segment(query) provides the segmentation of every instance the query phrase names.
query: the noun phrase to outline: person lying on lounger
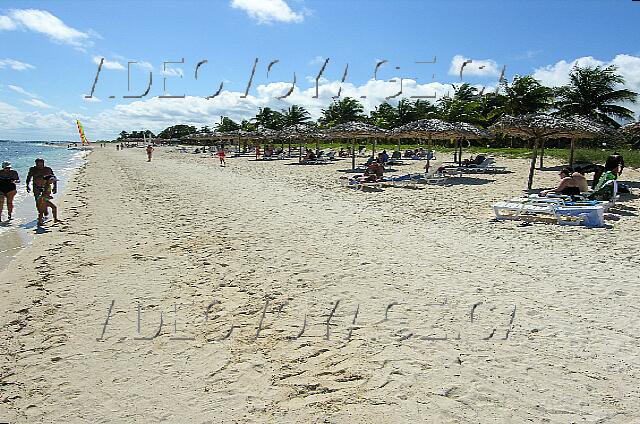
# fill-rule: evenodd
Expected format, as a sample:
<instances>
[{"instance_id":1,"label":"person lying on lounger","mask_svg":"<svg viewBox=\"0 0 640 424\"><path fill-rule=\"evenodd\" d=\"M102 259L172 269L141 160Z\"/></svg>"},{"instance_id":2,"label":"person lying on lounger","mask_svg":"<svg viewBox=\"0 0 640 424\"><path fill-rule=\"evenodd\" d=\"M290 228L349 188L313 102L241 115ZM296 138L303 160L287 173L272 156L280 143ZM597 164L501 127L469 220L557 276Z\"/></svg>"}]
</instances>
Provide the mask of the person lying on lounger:
<instances>
[{"instance_id":1,"label":"person lying on lounger","mask_svg":"<svg viewBox=\"0 0 640 424\"><path fill-rule=\"evenodd\" d=\"M580 187L577 181L572 177L574 171L570 168L564 168L559 172L560 182L557 187L553 189L540 192L540 196L546 196L549 194L576 195L580 195Z\"/></svg>"}]
</instances>

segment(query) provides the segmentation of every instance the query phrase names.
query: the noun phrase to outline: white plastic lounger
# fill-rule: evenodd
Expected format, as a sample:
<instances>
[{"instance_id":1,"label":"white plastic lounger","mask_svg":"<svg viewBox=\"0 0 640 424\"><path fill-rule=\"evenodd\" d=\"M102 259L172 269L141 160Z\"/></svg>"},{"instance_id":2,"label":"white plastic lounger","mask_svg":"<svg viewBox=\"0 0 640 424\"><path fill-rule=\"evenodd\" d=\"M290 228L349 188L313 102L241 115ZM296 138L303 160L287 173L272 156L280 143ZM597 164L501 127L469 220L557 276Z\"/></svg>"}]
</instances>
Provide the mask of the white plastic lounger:
<instances>
[{"instance_id":1,"label":"white plastic lounger","mask_svg":"<svg viewBox=\"0 0 640 424\"><path fill-rule=\"evenodd\" d=\"M506 167L499 167L494 165L495 161L494 157L488 157L481 163L476 165L464 166L453 167L448 169L454 170L458 171L462 173L491 173L506 172Z\"/></svg>"},{"instance_id":2,"label":"white plastic lounger","mask_svg":"<svg viewBox=\"0 0 640 424\"><path fill-rule=\"evenodd\" d=\"M383 184L388 186L397 187L407 187L416 188L420 185L429 184L443 184L448 180L449 176L441 173L437 173L434 167L434 170L425 174L408 174L400 176L392 176L384 179Z\"/></svg>"},{"instance_id":3,"label":"white plastic lounger","mask_svg":"<svg viewBox=\"0 0 640 424\"><path fill-rule=\"evenodd\" d=\"M371 188L374 189L380 189L384 183L382 181L370 182L359 182L356 180L345 177L341 177L340 182L343 187L358 190L363 190Z\"/></svg>"},{"instance_id":4,"label":"white plastic lounger","mask_svg":"<svg viewBox=\"0 0 640 424\"><path fill-rule=\"evenodd\" d=\"M555 222L560 225L583 225L589 227L600 227L604 226L604 209L601 205L593 206L567 206L549 199L551 201L533 201L527 198L517 198L509 201L499 202L493 205L495 215L497 220L514 220Z\"/></svg>"}]
</instances>

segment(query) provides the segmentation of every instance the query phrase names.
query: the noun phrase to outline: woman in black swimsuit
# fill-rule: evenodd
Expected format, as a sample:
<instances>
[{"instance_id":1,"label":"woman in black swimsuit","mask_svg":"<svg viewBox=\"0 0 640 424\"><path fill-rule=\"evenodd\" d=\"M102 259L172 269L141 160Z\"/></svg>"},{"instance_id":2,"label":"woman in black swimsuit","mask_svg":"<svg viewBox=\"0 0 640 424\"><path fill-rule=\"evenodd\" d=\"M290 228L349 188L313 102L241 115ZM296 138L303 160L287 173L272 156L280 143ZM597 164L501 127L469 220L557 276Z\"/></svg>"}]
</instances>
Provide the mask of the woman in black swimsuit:
<instances>
[{"instance_id":1,"label":"woman in black swimsuit","mask_svg":"<svg viewBox=\"0 0 640 424\"><path fill-rule=\"evenodd\" d=\"M11 169L11 164L6 161L2 163L2 168L0 171L0 222L1 220L5 197L7 200L8 220L12 220L13 204L13 200L16 193L16 183L20 182L18 172Z\"/></svg>"},{"instance_id":2,"label":"woman in black swimsuit","mask_svg":"<svg viewBox=\"0 0 640 424\"><path fill-rule=\"evenodd\" d=\"M572 178L573 170L570 168L563 168L559 173L560 181L559 185L553 189L540 192L540 196L546 196L547 194L580 195L580 189L577 181Z\"/></svg>"}]
</instances>

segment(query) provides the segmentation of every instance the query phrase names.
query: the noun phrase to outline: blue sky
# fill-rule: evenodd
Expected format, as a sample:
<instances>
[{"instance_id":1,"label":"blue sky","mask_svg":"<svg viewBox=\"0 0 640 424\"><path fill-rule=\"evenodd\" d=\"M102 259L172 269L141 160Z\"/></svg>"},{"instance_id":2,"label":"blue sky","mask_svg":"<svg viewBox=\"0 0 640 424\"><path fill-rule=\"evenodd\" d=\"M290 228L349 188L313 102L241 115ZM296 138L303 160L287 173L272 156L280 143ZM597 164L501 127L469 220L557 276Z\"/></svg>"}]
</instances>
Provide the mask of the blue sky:
<instances>
[{"instance_id":1,"label":"blue sky","mask_svg":"<svg viewBox=\"0 0 640 424\"><path fill-rule=\"evenodd\" d=\"M292 103L303 104L316 117L342 86L342 94L360 98L368 110L399 91L399 77L406 80L402 96L419 95L444 95L452 83L468 82L492 90L504 66L507 79L516 74L533 74L549 86L562 84L574 63L593 65L617 64L632 90L640 91L640 46L636 21L640 23L640 2L625 0L530 1L526 0L481 1L396 1L228 0L212 1L166 1L34 1L0 2L0 138L29 139L76 139L74 118L83 120L89 139L112 138L121 130L148 128L157 131L171 124L213 125L222 114L237 119L253 116L259 107L286 108ZM90 90L101 56L106 60L91 102L83 98ZM331 59L320 82L320 98L313 99L316 76L325 58ZM146 88L149 72L153 72L153 85L145 99L122 99L124 95L141 94ZM239 97L245 91L255 57L259 58L252 87L246 100ZM286 99L276 99L288 90L296 73L296 90ZM139 61L130 68L131 91L127 91L127 61ZM167 75L163 75L163 62L185 59L183 64L168 65ZM378 70L378 81L372 81L376 61L387 60ZM198 81L193 77L197 62L205 59L209 62L200 67ZM203 98L216 92L221 82L225 84L220 95L208 101ZM186 99L159 99L162 94L186 95ZM473 62L466 66L461 80L459 76L460 64L470 58ZM340 82L346 63L350 66L344 85ZM277 62L267 77L267 65L278 58ZM415 64L435 58L436 64ZM166 77L167 91L162 88Z\"/></svg>"}]
</instances>

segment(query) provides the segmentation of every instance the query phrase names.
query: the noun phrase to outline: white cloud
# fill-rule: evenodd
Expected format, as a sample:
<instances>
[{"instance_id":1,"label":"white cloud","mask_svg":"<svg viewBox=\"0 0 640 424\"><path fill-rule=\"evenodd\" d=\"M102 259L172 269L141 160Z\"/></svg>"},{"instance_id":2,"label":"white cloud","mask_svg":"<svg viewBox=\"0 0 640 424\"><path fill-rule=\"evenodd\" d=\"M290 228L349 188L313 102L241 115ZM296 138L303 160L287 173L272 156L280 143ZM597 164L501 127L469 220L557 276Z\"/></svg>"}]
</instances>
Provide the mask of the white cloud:
<instances>
[{"instance_id":1,"label":"white cloud","mask_svg":"<svg viewBox=\"0 0 640 424\"><path fill-rule=\"evenodd\" d=\"M167 77L178 77L182 78L184 74L183 70L180 68L168 68L162 71L161 70L161 75Z\"/></svg>"},{"instance_id":2,"label":"white cloud","mask_svg":"<svg viewBox=\"0 0 640 424\"><path fill-rule=\"evenodd\" d=\"M268 107L278 110L297 104L305 107L314 119L320 118L322 109L326 109L341 88L341 99L348 96L359 100L367 113L383 102L386 97L396 94L400 89L399 78L394 78L396 82L385 80L370 80L362 84L342 83L338 80L322 81L319 85L319 99L315 99L315 81L302 83L303 87L297 86L288 98L276 99L290 89L291 82L274 82L254 86L246 98L241 98L242 91L223 91L216 98L208 100L200 97L188 96L183 99L162 99L158 97L142 99L125 104L110 106L89 116L79 116L92 139L109 139L115 137L120 131L147 128L157 133L168 126L181 123L197 126L214 125L222 114L238 121L252 118L260 107ZM26 112L0 102L0 125L7 137L28 138L20 134L28 134L32 137L73 139L76 135L74 124L76 117L63 111L58 112L54 109ZM402 96L389 100L394 105L401 97L412 101L411 95L436 95L438 99L447 94L454 94L451 84L438 82L420 83L414 80L404 79ZM620 55L609 62L596 61L592 58L580 63L607 64L611 63L620 66L619 71L628 81L627 87L640 92L640 57ZM566 78L573 62L565 62L539 69L554 77L549 80ZM485 88L485 92L494 91L497 79ZM83 103L98 100L83 99ZM478 90L482 89L482 85L474 85ZM631 105L637 111L640 105ZM437 99L426 99L432 102Z\"/></svg>"},{"instance_id":3,"label":"white cloud","mask_svg":"<svg viewBox=\"0 0 640 424\"><path fill-rule=\"evenodd\" d=\"M16 24L7 16L0 16L0 30L12 30L16 29Z\"/></svg>"},{"instance_id":4,"label":"white cloud","mask_svg":"<svg viewBox=\"0 0 640 424\"><path fill-rule=\"evenodd\" d=\"M599 66L605 67L611 65L617 66L617 73L625 79L625 88L629 89L640 94L640 57L623 54L619 54L609 61L604 61L596 59L590 56L578 58L569 62L562 60L555 64L536 69L533 74L533 77L541 81L542 84L551 87L558 87L569 83L569 75L572 69L577 65L583 67L588 66L592 67ZM622 105L634 111L635 115L640 115L640 97L637 103L623 103Z\"/></svg>"},{"instance_id":5,"label":"white cloud","mask_svg":"<svg viewBox=\"0 0 640 424\"><path fill-rule=\"evenodd\" d=\"M472 62L465 65L463 72L463 80L465 76L492 77L501 75L496 62L490 59L485 59L481 60L468 58L461 55L455 55L452 60L448 74L459 76L462 65L468 60L472 60Z\"/></svg>"},{"instance_id":6,"label":"white cloud","mask_svg":"<svg viewBox=\"0 0 640 424\"><path fill-rule=\"evenodd\" d=\"M576 64L583 67L588 66L600 66L605 63L597 60L592 57L583 57L569 62L562 60L553 65L550 65L534 70L533 77L541 81L545 85L551 87L556 87L564 85L569 82L569 75L571 71Z\"/></svg>"},{"instance_id":7,"label":"white cloud","mask_svg":"<svg viewBox=\"0 0 640 424\"><path fill-rule=\"evenodd\" d=\"M91 98L86 98L85 95L81 95L81 97L82 101L90 103L97 103L102 101L102 100L95 96L89 97Z\"/></svg>"},{"instance_id":8,"label":"white cloud","mask_svg":"<svg viewBox=\"0 0 640 424\"><path fill-rule=\"evenodd\" d=\"M222 114L238 121L254 117L259 107L269 107L276 110L284 109L293 104L304 106L310 113L313 119L320 117L322 109L327 108L342 86L341 98L349 96L361 102L367 112L384 102L386 97L396 94L399 90L399 82L394 83L382 80L370 80L362 85L330 81L319 85L319 99L314 99L315 85L303 89L296 87L290 96L284 99L276 99L291 88L291 82L275 82L256 86L246 98L241 98L242 92L223 91L215 98L210 100L200 97L188 96L182 99L164 99L155 97L117 106L103 111L92 117L85 118L83 122L86 128L91 131L95 138L111 138L124 129L147 128L157 133L168 126L181 123L195 126L214 125ZM427 84L419 84L413 80L403 80L403 97L411 100L410 95L435 95L439 98L453 91L451 85L435 82ZM398 99L392 99L391 103L396 103Z\"/></svg>"},{"instance_id":9,"label":"white cloud","mask_svg":"<svg viewBox=\"0 0 640 424\"><path fill-rule=\"evenodd\" d=\"M240 9L245 11L251 18L256 20L260 23L285 22L291 22L298 23L304 21L304 13L298 12L294 12L284 0L231 0L231 7Z\"/></svg>"},{"instance_id":10,"label":"white cloud","mask_svg":"<svg viewBox=\"0 0 640 424\"><path fill-rule=\"evenodd\" d=\"M32 98L36 98L38 97L36 94L32 93L29 92L22 88L23 87L8 84L7 87L16 92Z\"/></svg>"},{"instance_id":11,"label":"white cloud","mask_svg":"<svg viewBox=\"0 0 640 424\"><path fill-rule=\"evenodd\" d=\"M117 70L125 70L124 66L118 62L114 61L110 61L105 58L103 63L103 67L106 69ZM93 62L97 64L99 64L102 58L102 57L98 56L94 56L93 58Z\"/></svg>"},{"instance_id":12,"label":"white cloud","mask_svg":"<svg viewBox=\"0 0 640 424\"><path fill-rule=\"evenodd\" d=\"M4 68L8 67L14 70L21 71L35 68L33 65L15 60L6 58L8 59L0 59L0 69L4 69Z\"/></svg>"},{"instance_id":13,"label":"white cloud","mask_svg":"<svg viewBox=\"0 0 640 424\"><path fill-rule=\"evenodd\" d=\"M30 105L35 107L48 109L53 107L40 100L36 99L30 99L28 100L23 100L23 103Z\"/></svg>"},{"instance_id":14,"label":"white cloud","mask_svg":"<svg viewBox=\"0 0 640 424\"><path fill-rule=\"evenodd\" d=\"M28 30L43 34L47 36L53 41L78 47L88 44L91 44L89 40L92 34L83 32L68 26L61 20L47 11L35 9L11 9L7 16L0 16L0 30L14 30L19 28Z\"/></svg>"},{"instance_id":15,"label":"white cloud","mask_svg":"<svg viewBox=\"0 0 640 424\"><path fill-rule=\"evenodd\" d=\"M311 65L323 65L325 61L327 59L321 56L316 56L311 60L310 60L308 64Z\"/></svg>"},{"instance_id":16,"label":"white cloud","mask_svg":"<svg viewBox=\"0 0 640 424\"><path fill-rule=\"evenodd\" d=\"M133 65L143 70L150 71L151 71L154 69L152 64L151 64L148 62L143 61L141 62L137 62L134 64Z\"/></svg>"},{"instance_id":17,"label":"white cloud","mask_svg":"<svg viewBox=\"0 0 640 424\"><path fill-rule=\"evenodd\" d=\"M41 140L70 139L78 133L75 127L75 116L64 111L43 113L39 111L24 111L6 103L0 102L0 126L7 138L27 140L39 139Z\"/></svg>"}]
</instances>

